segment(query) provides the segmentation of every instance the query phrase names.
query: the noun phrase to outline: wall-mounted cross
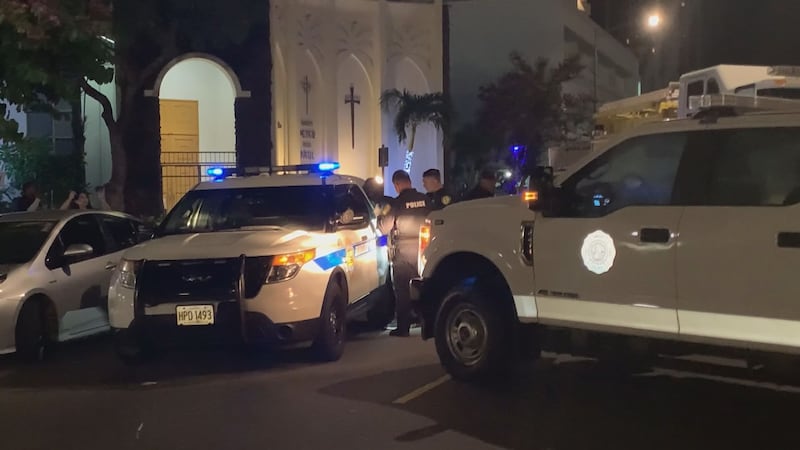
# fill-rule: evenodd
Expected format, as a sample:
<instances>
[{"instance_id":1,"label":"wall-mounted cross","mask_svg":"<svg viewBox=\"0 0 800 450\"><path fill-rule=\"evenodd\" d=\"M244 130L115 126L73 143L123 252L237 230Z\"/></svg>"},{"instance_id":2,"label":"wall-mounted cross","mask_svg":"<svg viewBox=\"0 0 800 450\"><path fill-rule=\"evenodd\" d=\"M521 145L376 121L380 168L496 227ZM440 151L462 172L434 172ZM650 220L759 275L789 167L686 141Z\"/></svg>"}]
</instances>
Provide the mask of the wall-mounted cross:
<instances>
[{"instance_id":1,"label":"wall-mounted cross","mask_svg":"<svg viewBox=\"0 0 800 450\"><path fill-rule=\"evenodd\" d=\"M360 103L360 97L355 95L354 90L354 86L351 84L349 91L349 94L345 96L345 104L350 104L351 120L351 135L352 147L354 150L355 146L354 123L355 117L355 105Z\"/></svg>"},{"instance_id":2,"label":"wall-mounted cross","mask_svg":"<svg viewBox=\"0 0 800 450\"><path fill-rule=\"evenodd\" d=\"M310 115L309 114L309 94L311 90L312 86L308 78L308 76L305 76L303 80L301 82L301 86L305 94L305 106L306 116Z\"/></svg>"}]
</instances>

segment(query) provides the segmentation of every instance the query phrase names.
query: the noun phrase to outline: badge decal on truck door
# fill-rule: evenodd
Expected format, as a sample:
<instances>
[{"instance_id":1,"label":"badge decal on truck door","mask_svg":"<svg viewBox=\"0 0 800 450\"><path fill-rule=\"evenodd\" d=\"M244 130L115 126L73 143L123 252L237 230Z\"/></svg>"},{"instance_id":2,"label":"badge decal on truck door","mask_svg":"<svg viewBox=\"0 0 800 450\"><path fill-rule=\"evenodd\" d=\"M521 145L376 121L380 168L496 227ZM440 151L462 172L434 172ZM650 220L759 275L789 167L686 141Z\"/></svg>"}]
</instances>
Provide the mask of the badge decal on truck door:
<instances>
[{"instance_id":1,"label":"badge decal on truck door","mask_svg":"<svg viewBox=\"0 0 800 450\"><path fill-rule=\"evenodd\" d=\"M584 266L590 271L599 275L608 272L613 265L616 255L616 251L612 237L603 231L596 230L585 237L581 250L581 255Z\"/></svg>"}]
</instances>

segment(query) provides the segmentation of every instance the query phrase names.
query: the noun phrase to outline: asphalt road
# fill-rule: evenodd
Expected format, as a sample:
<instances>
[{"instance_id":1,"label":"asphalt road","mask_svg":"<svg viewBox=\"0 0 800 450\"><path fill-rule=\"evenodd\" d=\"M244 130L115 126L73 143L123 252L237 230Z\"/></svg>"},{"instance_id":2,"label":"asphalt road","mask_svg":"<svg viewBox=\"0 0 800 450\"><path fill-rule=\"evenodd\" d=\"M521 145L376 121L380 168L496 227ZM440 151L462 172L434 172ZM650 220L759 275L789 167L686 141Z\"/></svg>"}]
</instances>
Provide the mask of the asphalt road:
<instances>
[{"instance_id":1,"label":"asphalt road","mask_svg":"<svg viewBox=\"0 0 800 450\"><path fill-rule=\"evenodd\" d=\"M800 436L795 432L800 400L800 387L779 385L742 369L682 361L665 361L652 372L634 375L616 375L595 362L564 358L547 358L524 369L518 378L499 387L475 387L448 380L439 366L431 343L373 333L352 339L340 363L314 364L303 350L272 355L247 355L230 349L172 351L148 366L131 369L117 362L111 353L109 340L102 338L63 346L53 360L32 367L8 358L0 359L0 449L104 449L271 449L480 449L503 448L530 449L794 449L800 447Z\"/></svg>"}]
</instances>

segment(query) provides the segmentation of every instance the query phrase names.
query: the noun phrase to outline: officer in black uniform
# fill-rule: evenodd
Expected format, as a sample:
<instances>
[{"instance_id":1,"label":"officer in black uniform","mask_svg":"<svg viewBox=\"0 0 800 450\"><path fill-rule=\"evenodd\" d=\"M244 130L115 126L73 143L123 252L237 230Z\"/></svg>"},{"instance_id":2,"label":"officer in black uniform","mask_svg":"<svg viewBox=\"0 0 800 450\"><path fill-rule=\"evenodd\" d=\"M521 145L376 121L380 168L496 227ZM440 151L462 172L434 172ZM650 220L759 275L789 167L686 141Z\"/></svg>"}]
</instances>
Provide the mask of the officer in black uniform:
<instances>
[{"instance_id":1,"label":"officer in black uniform","mask_svg":"<svg viewBox=\"0 0 800 450\"><path fill-rule=\"evenodd\" d=\"M423 184L430 202L431 210L440 210L451 204L453 201L453 197L442 184L440 170L433 168L423 172Z\"/></svg>"},{"instance_id":2,"label":"officer in black uniform","mask_svg":"<svg viewBox=\"0 0 800 450\"><path fill-rule=\"evenodd\" d=\"M382 211L387 206L388 206L393 199L391 197L384 195L384 187L383 180L374 177L366 180L363 186L363 190L369 199L375 206L378 212Z\"/></svg>"},{"instance_id":3,"label":"officer in black uniform","mask_svg":"<svg viewBox=\"0 0 800 450\"><path fill-rule=\"evenodd\" d=\"M410 328L411 320L410 280L418 276L417 264L419 247L419 231L430 211L430 206L428 197L413 188L409 174L399 169L392 175L392 181L396 190L399 194L382 213L379 220L379 226L382 232L390 237L390 256L392 263L392 280L395 292L397 321L397 328L390 333L391 336L408 337Z\"/></svg>"}]
</instances>

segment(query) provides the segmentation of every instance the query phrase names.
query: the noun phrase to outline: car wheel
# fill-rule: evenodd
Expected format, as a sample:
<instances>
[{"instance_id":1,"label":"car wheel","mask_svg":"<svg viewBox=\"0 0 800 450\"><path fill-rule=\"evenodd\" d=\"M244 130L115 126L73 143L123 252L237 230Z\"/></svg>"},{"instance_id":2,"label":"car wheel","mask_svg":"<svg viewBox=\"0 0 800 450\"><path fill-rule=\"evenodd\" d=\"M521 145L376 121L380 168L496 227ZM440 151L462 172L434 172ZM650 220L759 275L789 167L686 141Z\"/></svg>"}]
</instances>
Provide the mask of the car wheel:
<instances>
[{"instance_id":1,"label":"car wheel","mask_svg":"<svg viewBox=\"0 0 800 450\"><path fill-rule=\"evenodd\" d=\"M370 330L383 330L394 320L395 314L395 299L393 287L390 281L388 281L381 289L378 300L374 304L367 312L367 325Z\"/></svg>"},{"instance_id":2,"label":"car wheel","mask_svg":"<svg viewBox=\"0 0 800 450\"><path fill-rule=\"evenodd\" d=\"M40 302L34 301L27 301L23 306L20 312L15 332L16 346L17 353L22 360L28 362L38 362L45 359L52 343L48 334L45 308Z\"/></svg>"},{"instance_id":3,"label":"car wheel","mask_svg":"<svg viewBox=\"0 0 800 450\"><path fill-rule=\"evenodd\" d=\"M435 326L435 344L440 361L448 373L456 379L464 381L488 381L509 373L516 361L514 347L512 324L503 315L499 305L490 303L487 296L476 290L465 290L458 288L448 293L438 314Z\"/></svg>"},{"instance_id":4,"label":"car wheel","mask_svg":"<svg viewBox=\"0 0 800 450\"><path fill-rule=\"evenodd\" d=\"M312 348L316 356L320 360L330 362L340 359L344 350L346 331L346 300L342 289L337 283L331 283L326 290L322 311L320 318L320 326L319 333L313 344Z\"/></svg>"},{"instance_id":5,"label":"car wheel","mask_svg":"<svg viewBox=\"0 0 800 450\"><path fill-rule=\"evenodd\" d=\"M117 357L124 363L128 365L140 365L152 359L155 354L151 346L136 336L134 332L128 329L123 329L117 331L114 335L114 347Z\"/></svg>"}]
</instances>

